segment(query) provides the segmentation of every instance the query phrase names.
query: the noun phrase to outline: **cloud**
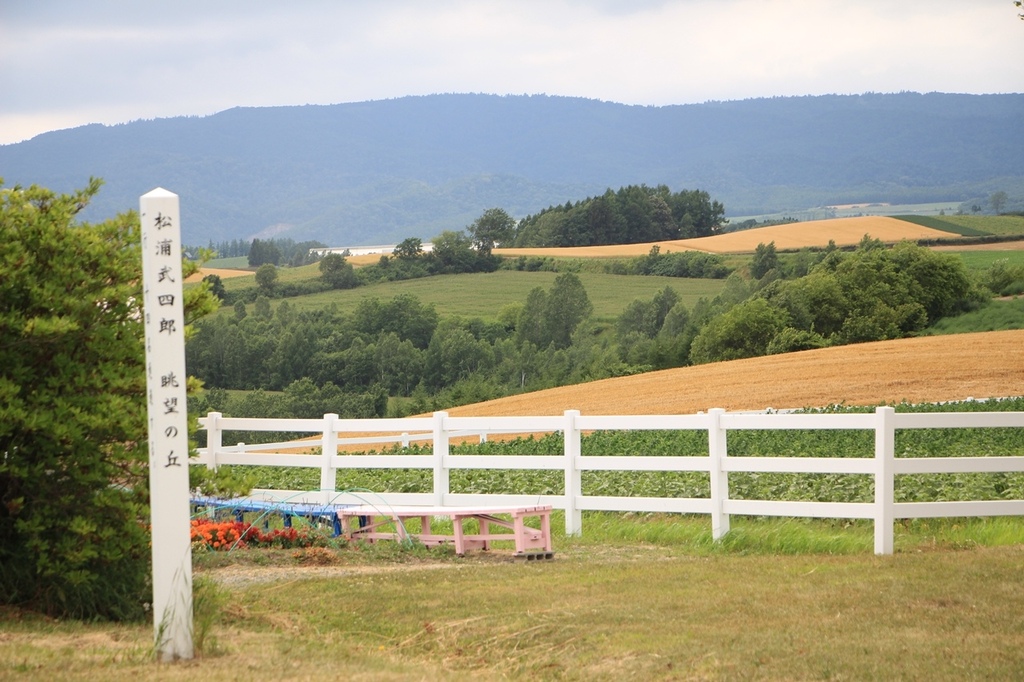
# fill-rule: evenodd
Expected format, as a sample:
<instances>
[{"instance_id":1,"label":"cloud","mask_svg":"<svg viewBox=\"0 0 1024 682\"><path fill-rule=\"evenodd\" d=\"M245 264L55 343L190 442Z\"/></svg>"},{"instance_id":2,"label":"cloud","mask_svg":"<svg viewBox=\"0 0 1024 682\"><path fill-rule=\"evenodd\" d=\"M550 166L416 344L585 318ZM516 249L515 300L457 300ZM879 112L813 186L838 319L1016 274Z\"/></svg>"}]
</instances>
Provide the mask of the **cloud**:
<instances>
[{"instance_id":1,"label":"cloud","mask_svg":"<svg viewBox=\"0 0 1024 682\"><path fill-rule=\"evenodd\" d=\"M40 2L0 5L0 61L19 66L0 71L0 144L56 127L188 114L208 114L231 107L346 102L440 92L544 93L657 105L759 96L890 91L1011 92L1024 83L1023 26L1009 0L857 0L547 0L456 0L343 3L322 0L298 3L181 0L167 5L120 0Z\"/></svg>"}]
</instances>

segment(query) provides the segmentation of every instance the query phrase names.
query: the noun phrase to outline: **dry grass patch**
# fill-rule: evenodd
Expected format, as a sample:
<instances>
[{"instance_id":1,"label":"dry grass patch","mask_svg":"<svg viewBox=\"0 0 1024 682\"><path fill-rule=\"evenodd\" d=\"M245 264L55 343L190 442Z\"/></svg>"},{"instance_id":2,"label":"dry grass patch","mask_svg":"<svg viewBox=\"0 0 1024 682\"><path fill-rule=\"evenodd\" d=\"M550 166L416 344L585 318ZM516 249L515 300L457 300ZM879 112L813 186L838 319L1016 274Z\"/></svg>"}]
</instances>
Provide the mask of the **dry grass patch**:
<instances>
[{"instance_id":1,"label":"dry grass patch","mask_svg":"<svg viewBox=\"0 0 1024 682\"><path fill-rule=\"evenodd\" d=\"M1024 632L1019 625L1024 596L1019 574L1021 547L981 548L957 552L920 552L893 556L753 555L688 556L673 547L638 546L630 552L590 550L561 554L552 562L484 564L456 561L435 570L363 572L343 577L304 577L299 571L278 581L229 588L230 604L218 629L219 653L176 665L155 665L143 655L153 628L56 623L39 630L0 623L0 679L163 680L321 679L325 676L361 680L422 680L821 679L1019 679L1024 672Z\"/></svg>"},{"instance_id":2,"label":"dry grass patch","mask_svg":"<svg viewBox=\"0 0 1024 682\"><path fill-rule=\"evenodd\" d=\"M209 275L218 275L221 279L245 276L254 276L254 272L247 270L228 269L216 268L202 268L184 281L188 283L203 281L203 278Z\"/></svg>"}]
</instances>

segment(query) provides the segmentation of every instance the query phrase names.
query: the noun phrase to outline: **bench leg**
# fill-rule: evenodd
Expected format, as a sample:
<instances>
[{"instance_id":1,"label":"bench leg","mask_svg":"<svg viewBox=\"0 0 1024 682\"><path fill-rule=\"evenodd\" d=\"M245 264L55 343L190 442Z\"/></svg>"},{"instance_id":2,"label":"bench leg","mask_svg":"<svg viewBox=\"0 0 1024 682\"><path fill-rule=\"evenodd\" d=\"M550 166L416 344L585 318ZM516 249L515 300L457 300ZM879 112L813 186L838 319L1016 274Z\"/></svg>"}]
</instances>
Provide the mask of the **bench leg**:
<instances>
[{"instance_id":1,"label":"bench leg","mask_svg":"<svg viewBox=\"0 0 1024 682\"><path fill-rule=\"evenodd\" d=\"M544 538L545 544L545 552L552 552L551 528L550 519L550 512L543 512L540 516L542 537Z\"/></svg>"},{"instance_id":2,"label":"bench leg","mask_svg":"<svg viewBox=\"0 0 1024 682\"><path fill-rule=\"evenodd\" d=\"M514 541L515 543L515 554L523 554L526 550L526 530L524 520L521 514L517 513L513 515Z\"/></svg>"},{"instance_id":3,"label":"bench leg","mask_svg":"<svg viewBox=\"0 0 1024 682\"><path fill-rule=\"evenodd\" d=\"M455 548L457 556L464 556L466 552L463 525L464 516L453 515L451 518L452 522Z\"/></svg>"},{"instance_id":4,"label":"bench leg","mask_svg":"<svg viewBox=\"0 0 1024 682\"><path fill-rule=\"evenodd\" d=\"M479 517L478 516L479 530L480 535L486 537L489 533L489 520L483 516ZM485 538L482 542L482 547L485 551L490 549L490 541Z\"/></svg>"}]
</instances>

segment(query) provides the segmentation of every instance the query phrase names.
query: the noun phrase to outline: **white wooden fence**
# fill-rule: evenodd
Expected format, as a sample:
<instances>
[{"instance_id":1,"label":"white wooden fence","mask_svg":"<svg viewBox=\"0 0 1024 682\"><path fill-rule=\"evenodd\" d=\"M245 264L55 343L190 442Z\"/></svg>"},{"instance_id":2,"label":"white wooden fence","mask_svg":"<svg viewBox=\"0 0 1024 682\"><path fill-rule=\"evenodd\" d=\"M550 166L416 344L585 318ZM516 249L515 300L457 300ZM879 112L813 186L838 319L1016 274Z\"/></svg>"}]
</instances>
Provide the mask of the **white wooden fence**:
<instances>
[{"instance_id":1,"label":"white wooden fence","mask_svg":"<svg viewBox=\"0 0 1024 682\"><path fill-rule=\"evenodd\" d=\"M895 458L895 434L898 429L1019 428L1024 440L1024 412L948 413L896 413L892 407L879 407L873 414L830 414L730 413L720 409L693 415L633 416L588 416L569 410L561 416L505 417L454 417L440 411L427 418L358 420L329 414L320 419L273 419L227 418L216 412L198 420L207 433L207 445L192 462L212 467L223 465L254 465L320 468L321 491L252 491L264 499L325 504L353 502L335 489L337 469L433 469L433 493L382 493L374 498L387 505L479 506L548 504L565 512L566 534L582 533L582 510L709 514L715 540L728 533L730 515L873 519L875 554L892 554L895 520L908 518L1024 515L1024 500L901 503L894 500L894 476L908 474L1024 472L1024 456ZM874 476L874 502L824 502L729 499L730 472L762 472L858 474ZM797 430L868 430L874 432L874 458L728 456L728 432L742 430ZM607 497L582 494L582 471L706 471L710 478L710 498ZM708 432L708 456L584 456L581 452L581 433L607 430L698 430ZM449 472L460 469L555 470L564 472L564 495L459 494L450 492ZM451 455L449 440L467 436L484 439L491 434L562 432L564 445L561 455ZM224 431L260 431L320 433L321 454L286 454L280 450L316 446L315 441L229 446L222 445ZM339 444L379 445L429 439L434 447L429 455L369 455L338 453ZM384 436L341 438L343 434L389 434Z\"/></svg>"}]
</instances>

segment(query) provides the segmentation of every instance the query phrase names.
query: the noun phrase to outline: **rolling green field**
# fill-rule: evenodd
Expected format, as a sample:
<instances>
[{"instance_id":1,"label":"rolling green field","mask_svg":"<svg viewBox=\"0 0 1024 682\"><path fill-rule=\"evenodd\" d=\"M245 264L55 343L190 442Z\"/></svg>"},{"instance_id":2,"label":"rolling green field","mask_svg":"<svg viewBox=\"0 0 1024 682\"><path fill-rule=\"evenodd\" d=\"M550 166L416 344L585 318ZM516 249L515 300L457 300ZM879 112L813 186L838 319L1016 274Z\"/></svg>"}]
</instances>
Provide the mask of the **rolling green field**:
<instances>
[{"instance_id":1,"label":"rolling green field","mask_svg":"<svg viewBox=\"0 0 1024 682\"><path fill-rule=\"evenodd\" d=\"M278 282L293 282L316 278L320 276L318 263L297 267L277 267ZM254 286L254 270L252 275L224 278L222 281L227 291L235 291ZM226 267L230 269L236 266L216 266L212 260L206 267Z\"/></svg>"},{"instance_id":2,"label":"rolling green field","mask_svg":"<svg viewBox=\"0 0 1024 682\"><path fill-rule=\"evenodd\" d=\"M1010 329L1024 329L1024 298L1019 297L1008 300L995 300L979 310L973 311L954 317L941 319L922 333L928 335L939 335L988 331L996 331Z\"/></svg>"},{"instance_id":3,"label":"rolling green field","mask_svg":"<svg viewBox=\"0 0 1024 682\"><path fill-rule=\"evenodd\" d=\"M1024 216L1013 216L1009 215L997 216L950 215L941 216L941 220L985 233L1002 236L1010 236L1019 235L1024 239Z\"/></svg>"},{"instance_id":4,"label":"rolling green field","mask_svg":"<svg viewBox=\"0 0 1024 682\"><path fill-rule=\"evenodd\" d=\"M845 207L818 207L768 214L729 217L730 222L737 223L752 219L760 221L791 218L801 221L822 220L833 218L864 216L917 215L938 215L943 211L947 214L956 213L961 202L955 201L906 204L870 204Z\"/></svg>"},{"instance_id":5,"label":"rolling green field","mask_svg":"<svg viewBox=\"0 0 1024 682\"><path fill-rule=\"evenodd\" d=\"M980 271L988 268L998 261L1006 261L1007 266L1024 266L1024 250L1010 251L994 251L975 250L971 251L956 251L952 252L960 256L969 271Z\"/></svg>"},{"instance_id":6,"label":"rolling green field","mask_svg":"<svg viewBox=\"0 0 1024 682\"><path fill-rule=\"evenodd\" d=\"M426 278L377 284L346 290L336 290L305 296L271 301L273 308L285 299L298 310L316 310L335 304L341 310L351 310L362 300L368 298L390 299L402 294L410 294L426 304L433 304L441 316L478 317L485 320L495 320L502 307L508 304L523 303L534 287L550 288L558 274L550 272L529 272L501 270L496 272L438 276ZM582 272L579 276L594 307L594 320L611 321L634 299L651 299L655 293L668 286L674 288L687 307L692 307L700 297L715 297L725 286L724 280L614 275ZM281 279L293 275L292 269L281 269ZM225 306L217 314L230 315L233 311ZM294 275L307 270L315 266L294 269ZM233 280L225 280L225 286L229 287Z\"/></svg>"},{"instance_id":7,"label":"rolling green field","mask_svg":"<svg viewBox=\"0 0 1024 682\"><path fill-rule=\"evenodd\" d=\"M248 269L248 256L236 256L238 257L222 258L218 258L212 259L206 263L206 267L213 268L236 269Z\"/></svg>"}]
</instances>

